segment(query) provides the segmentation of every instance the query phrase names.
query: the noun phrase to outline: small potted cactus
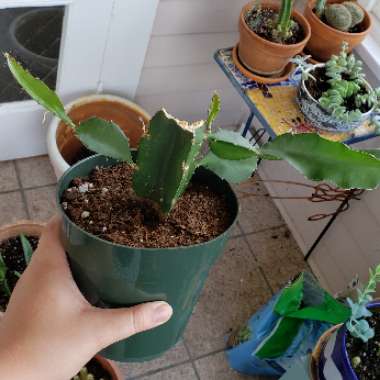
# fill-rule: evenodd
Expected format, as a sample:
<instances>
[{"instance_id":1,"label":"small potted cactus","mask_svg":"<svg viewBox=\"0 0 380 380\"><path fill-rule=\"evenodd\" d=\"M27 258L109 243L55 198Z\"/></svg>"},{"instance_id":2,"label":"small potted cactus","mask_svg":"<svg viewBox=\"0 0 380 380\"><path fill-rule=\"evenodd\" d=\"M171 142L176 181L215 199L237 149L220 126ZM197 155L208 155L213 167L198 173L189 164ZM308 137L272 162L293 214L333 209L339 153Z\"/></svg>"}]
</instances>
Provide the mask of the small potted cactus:
<instances>
[{"instance_id":1,"label":"small potted cactus","mask_svg":"<svg viewBox=\"0 0 380 380\"><path fill-rule=\"evenodd\" d=\"M111 362L107 360L99 355L97 355L92 359L84 366L77 375L70 380L122 380L122 377L117 367Z\"/></svg>"},{"instance_id":2,"label":"small potted cactus","mask_svg":"<svg viewBox=\"0 0 380 380\"><path fill-rule=\"evenodd\" d=\"M315 59L322 62L326 62L333 54L338 55L343 40L347 42L350 53L353 48L362 42L369 32L372 24L371 17L365 9L354 0L342 1L344 0L309 0L306 6L304 14L311 27L311 37L307 44L306 49Z\"/></svg>"},{"instance_id":3,"label":"small potted cactus","mask_svg":"<svg viewBox=\"0 0 380 380\"><path fill-rule=\"evenodd\" d=\"M101 354L119 361L142 361L157 357L177 343L183 332L212 266L221 254L236 220L239 206L236 196L227 181L236 183L250 178L256 167L259 159L285 159L310 179L330 181L341 187L374 188L380 183L380 160L366 152L352 150L343 144L326 140L315 134L285 134L259 148L254 147L238 133L222 130L212 131L212 124L220 109L220 98L214 95L205 120L193 123L178 120L163 109L157 112L150 121L141 140L137 154L133 158L128 139L116 124L97 118L93 118L76 125L69 119L57 95L27 71L11 56L7 55L8 65L15 78L28 93L48 110L72 126L76 135L89 149L101 153L81 161L69 169L61 178L57 187L57 204L62 217L62 236L74 278L85 297L96 307L114 308L162 299L172 305L174 312L169 322L157 328L137 335L106 348Z\"/></svg>"},{"instance_id":4,"label":"small potted cactus","mask_svg":"<svg viewBox=\"0 0 380 380\"><path fill-rule=\"evenodd\" d=\"M353 55L348 53L348 45L344 43L338 56L333 55L328 62L315 65L307 64L305 57L298 57L293 61L298 64L303 72L297 96L297 101L304 116L314 127L334 132L348 132L360 126L367 121L379 124L377 115L380 110L380 88L374 90L366 80L362 68L362 62Z\"/></svg>"},{"instance_id":5,"label":"small potted cactus","mask_svg":"<svg viewBox=\"0 0 380 380\"><path fill-rule=\"evenodd\" d=\"M310 37L310 26L304 17L297 11L293 9L294 0L282 0L280 4L268 1L255 1L244 6L241 12L239 23L240 38L238 48L238 58L243 65L251 71L261 76L270 77L280 77L290 60L290 59L303 50Z\"/></svg>"},{"instance_id":6,"label":"small potted cactus","mask_svg":"<svg viewBox=\"0 0 380 380\"><path fill-rule=\"evenodd\" d=\"M331 329L319 343L315 350L313 357L317 362L317 376L318 380L356 380L362 379L371 380L376 380L380 378L380 364L379 360L380 344L380 301L373 301L372 295L376 292L376 284L380 282L380 264L374 271L370 270L369 280L364 289L358 291L357 301L347 300L351 310L351 314L349 320L344 324Z\"/></svg>"}]
</instances>

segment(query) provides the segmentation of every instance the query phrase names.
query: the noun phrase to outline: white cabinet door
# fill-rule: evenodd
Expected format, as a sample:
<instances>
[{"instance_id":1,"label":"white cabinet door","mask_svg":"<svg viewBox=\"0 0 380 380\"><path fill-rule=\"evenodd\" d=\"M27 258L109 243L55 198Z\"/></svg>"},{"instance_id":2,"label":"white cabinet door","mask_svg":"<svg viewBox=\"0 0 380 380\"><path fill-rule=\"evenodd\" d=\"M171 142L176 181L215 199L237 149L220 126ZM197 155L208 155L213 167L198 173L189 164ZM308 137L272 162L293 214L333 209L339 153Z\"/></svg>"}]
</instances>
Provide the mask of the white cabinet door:
<instances>
[{"instance_id":1,"label":"white cabinet door","mask_svg":"<svg viewBox=\"0 0 380 380\"><path fill-rule=\"evenodd\" d=\"M66 102L81 95L105 91L133 98L137 87L155 15L158 0L129 0L0 0L0 52L11 52L35 75L46 81L51 88L55 88L60 97ZM0 161L46 153L44 122L44 111L23 93L10 75L2 56L0 62Z\"/></svg>"}]
</instances>

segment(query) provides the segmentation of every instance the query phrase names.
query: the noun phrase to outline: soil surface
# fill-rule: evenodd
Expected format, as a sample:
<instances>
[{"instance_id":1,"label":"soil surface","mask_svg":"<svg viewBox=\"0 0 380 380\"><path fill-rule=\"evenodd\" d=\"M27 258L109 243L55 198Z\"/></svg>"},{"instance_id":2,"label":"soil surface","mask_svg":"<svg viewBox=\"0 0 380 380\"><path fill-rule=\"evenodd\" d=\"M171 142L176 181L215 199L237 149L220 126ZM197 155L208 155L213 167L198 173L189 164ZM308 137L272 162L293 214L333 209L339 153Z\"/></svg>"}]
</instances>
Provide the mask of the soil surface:
<instances>
[{"instance_id":1,"label":"soil surface","mask_svg":"<svg viewBox=\"0 0 380 380\"><path fill-rule=\"evenodd\" d=\"M102 380L100 379L107 380L112 380L112 379L110 375L100 364L97 360L93 359L85 366L88 370L88 372L94 375L94 380Z\"/></svg>"},{"instance_id":2,"label":"soil surface","mask_svg":"<svg viewBox=\"0 0 380 380\"><path fill-rule=\"evenodd\" d=\"M352 28L347 31L349 33L360 33L364 31L366 29L363 22L357 25L356 25ZM329 24L324 16L322 16L321 21L327 25L335 29L332 25ZM316 13L315 9L314 8L314 13Z\"/></svg>"},{"instance_id":3,"label":"soil surface","mask_svg":"<svg viewBox=\"0 0 380 380\"><path fill-rule=\"evenodd\" d=\"M380 380L380 313L376 313L371 317L367 319L371 327L375 328L375 337L371 339L365 344L361 339L354 338L349 334L347 334L346 341L346 347L352 364L354 358L358 358L360 358L360 363L355 367L353 367L359 380ZM358 359L354 361L359 361Z\"/></svg>"},{"instance_id":4,"label":"soil surface","mask_svg":"<svg viewBox=\"0 0 380 380\"><path fill-rule=\"evenodd\" d=\"M275 29L277 22L278 16L278 12L268 8L263 8L259 9L253 9L246 13L245 19L246 23L250 29L261 37L266 39L270 41L279 43L280 41ZM289 37L280 43L289 44L294 44L299 42L304 39L304 33L302 28L297 21L293 19L293 24L290 31Z\"/></svg>"},{"instance_id":5,"label":"soil surface","mask_svg":"<svg viewBox=\"0 0 380 380\"><path fill-rule=\"evenodd\" d=\"M316 68L312 74L316 80L315 82L311 77L305 83L307 88L314 99L319 100L325 91L330 90L330 85L327 81L329 78L325 76L327 75L324 67L320 68ZM355 97L358 95L356 94L346 99L344 105L349 111L357 109L355 102ZM361 112L364 113L368 112L369 110L368 106L362 105L360 109ZM366 94L366 89L362 87L362 90L358 93L362 94ZM345 78L343 74L343 79L349 80L349 78Z\"/></svg>"},{"instance_id":6,"label":"soil surface","mask_svg":"<svg viewBox=\"0 0 380 380\"><path fill-rule=\"evenodd\" d=\"M134 169L125 162L111 167L94 169L89 177L73 179L70 187L62 195L62 206L68 216L73 222L92 234L109 241L127 246L152 248L186 246L209 241L224 232L232 224L232 218L225 196L216 193L206 185L195 183L191 183L167 217L162 216L155 205L151 201L137 197L132 188L132 177Z\"/></svg>"},{"instance_id":7,"label":"soil surface","mask_svg":"<svg viewBox=\"0 0 380 380\"><path fill-rule=\"evenodd\" d=\"M18 280L18 276L14 274L15 271L21 274L23 273L27 266L25 260L21 242L18 236L17 238L12 238L5 241L0 244L0 253L8 269L6 276L10 290L13 291L14 288ZM0 310L4 312L9 301L9 297L4 293L2 288L0 288ZM37 248L39 238L34 236L26 236L34 250Z\"/></svg>"}]
</instances>

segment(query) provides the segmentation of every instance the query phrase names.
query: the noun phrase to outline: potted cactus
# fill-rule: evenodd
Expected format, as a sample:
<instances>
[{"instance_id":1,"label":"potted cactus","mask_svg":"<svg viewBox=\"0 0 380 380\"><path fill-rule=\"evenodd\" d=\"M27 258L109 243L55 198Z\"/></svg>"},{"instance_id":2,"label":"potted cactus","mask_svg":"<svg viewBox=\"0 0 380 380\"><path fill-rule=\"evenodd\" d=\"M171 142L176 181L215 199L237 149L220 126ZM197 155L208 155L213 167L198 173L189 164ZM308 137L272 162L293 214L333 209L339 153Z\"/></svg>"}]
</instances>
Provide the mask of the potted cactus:
<instances>
[{"instance_id":1,"label":"potted cactus","mask_svg":"<svg viewBox=\"0 0 380 380\"><path fill-rule=\"evenodd\" d=\"M378 114L380 110L380 88L374 90L366 80L362 68L362 62L352 54L348 54L348 45L344 43L338 56L333 55L328 62L315 65L307 63L307 57L298 57L293 61L298 64L303 73L297 96L297 101L304 116L315 128L336 132L345 132L353 130L368 121L378 124Z\"/></svg>"},{"instance_id":2,"label":"potted cactus","mask_svg":"<svg viewBox=\"0 0 380 380\"><path fill-rule=\"evenodd\" d=\"M121 376L118 369L111 361L107 360L99 355L97 355L92 359L84 366L77 375L70 380L122 380Z\"/></svg>"},{"instance_id":3,"label":"potted cactus","mask_svg":"<svg viewBox=\"0 0 380 380\"><path fill-rule=\"evenodd\" d=\"M241 12L239 23L240 38L238 48L238 58L244 66L253 72L259 75L269 77L279 77L282 73L292 57L301 52L305 46L310 37L310 27L307 21L300 13L293 9L294 0L282 0L280 4L268 1L255 1L244 6Z\"/></svg>"},{"instance_id":4,"label":"potted cactus","mask_svg":"<svg viewBox=\"0 0 380 380\"><path fill-rule=\"evenodd\" d=\"M354 0L345 1L341 0L309 0L306 6L304 14L311 27L311 37L306 46L307 51L318 61L326 62L333 54L337 55L343 42L347 41L349 51L362 42L369 32L372 24L371 17L367 11Z\"/></svg>"},{"instance_id":5,"label":"potted cactus","mask_svg":"<svg viewBox=\"0 0 380 380\"><path fill-rule=\"evenodd\" d=\"M39 80L35 78L11 57L7 54L8 65L15 78L34 99L74 128L76 136L90 149L101 154L86 159L71 167L60 179L57 189L57 203L63 219L62 234L74 277L80 289L90 302L97 306L111 308L131 305L154 300L166 300L175 309L171 320L166 324L150 331L139 334L109 347L103 351L104 356L121 361L142 361L158 356L175 344L181 336L202 289L210 268L221 253L238 214L237 198L226 180L236 183L249 178L255 170L259 159L285 159L312 180L328 180L342 187L375 188L380 182L380 160L370 153L352 150L344 145L326 140L315 134L283 135L259 148L254 148L238 133L220 130L213 132L211 126L220 108L220 98L214 94L206 120L193 123L178 120L163 110L158 111L149 123L140 143L137 155L133 159L128 139L116 124L97 118L93 118L76 125L68 118L57 95Z\"/></svg>"},{"instance_id":6,"label":"potted cactus","mask_svg":"<svg viewBox=\"0 0 380 380\"><path fill-rule=\"evenodd\" d=\"M380 264L374 271L370 270L369 280L364 289L358 291L357 301L347 300L351 310L351 314L349 320L344 324L334 328L327 333L325 338L321 340L315 351L319 353L313 355L317 362L317 380L356 380L361 379L376 380L380 378L379 352L380 342L380 301L373 301L372 295L376 292L376 284L380 282Z\"/></svg>"}]
</instances>

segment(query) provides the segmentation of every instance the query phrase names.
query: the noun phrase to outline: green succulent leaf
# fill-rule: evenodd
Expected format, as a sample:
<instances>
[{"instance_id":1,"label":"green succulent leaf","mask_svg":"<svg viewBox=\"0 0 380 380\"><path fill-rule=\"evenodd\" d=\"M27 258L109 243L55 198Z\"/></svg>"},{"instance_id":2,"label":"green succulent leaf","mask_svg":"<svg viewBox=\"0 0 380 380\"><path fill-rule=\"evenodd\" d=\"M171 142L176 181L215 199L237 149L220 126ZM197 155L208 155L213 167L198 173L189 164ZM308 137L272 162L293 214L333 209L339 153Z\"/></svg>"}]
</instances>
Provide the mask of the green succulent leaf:
<instances>
[{"instance_id":1,"label":"green succulent leaf","mask_svg":"<svg viewBox=\"0 0 380 380\"><path fill-rule=\"evenodd\" d=\"M216 93L215 93L212 98L209 108L208 113L208 117L206 123L208 129L211 130L211 126L212 124L215 120L221 109L221 100L218 94Z\"/></svg>"},{"instance_id":2,"label":"green succulent leaf","mask_svg":"<svg viewBox=\"0 0 380 380\"><path fill-rule=\"evenodd\" d=\"M129 139L119 127L112 122L94 117L83 122L75 129L75 133L83 144L90 150L115 159L128 162L128 163L132 164L133 162L129 145Z\"/></svg>"},{"instance_id":3,"label":"green succulent leaf","mask_svg":"<svg viewBox=\"0 0 380 380\"><path fill-rule=\"evenodd\" d=\"M186 188L194 172L197 163L196 158L198 155L205 137L205 122L203 121L191 124L181 121L168 114L165 110L161 110L154 115L149 124L148 128L148 132L142 139L140 143L137 160L137 169L134 175L133 182L133 187L137 195L150 199L158 203L164 213L168 213L175 204L177 200Z\"/></svg>"},{"instance_id":4,"label":"green succulent leaf","mask_svg":"<svg viewBox=\"0 0 380 380\"><path fill-rule=\"evenodd\" d=\"M9 297L11 294L6 275L8 270L7 265L6 265L2 256L0 252L0 288L2 288L3 292Z\"/></svg>"},{"instance_id":5,"label":"green succulent leaf","mask_svg":"<svg viewBox=\"0 0 380 380\"><path fill-rule=\"evenodd\" d=\"M368 153L351 149L344 144L327 140L316 134L308 133L304 134L284 134L278 137L274 140L266 144L260 149L261 153L272 155L287 161L310 180L319 181L328 181L339 187L347 189L355 188L366 189L374 189L380 184L380 161L372 155Z\"/></svg>"},{"instance_id":6,"label":"green succulent leaf","mask_svg":"<svg viewBox=\"0 0 380 380\"><path fill-rule=\"evenodd\" d=\"M21 234L20 237L21 245L22 243L23 252L26 264L28 265L29 264L32 257L33 251L33 249L29 241L25 236L26 235Z\"/></svg>"},{"instance_id":7,"label":"green succulent leaf","mask_svg":"<svg viewBox=\"0 0 380 380\"><path fill-rule=\"evenodd\" d=\"M6 52L5 56L9 69L16 80L25 91L36 101L59 118L68 125L75 128L75 125L66 113L62 103L57 94L53 91L42 81L30 74L30 72L23 68L21 64L17 62L15 58Z\"/></svg>"},{"instance_id":8,"label":"green succulent leaf","mask_svg":"<svg viewBox=\"0 0 380 380\"><path fill-rule=\"evenodd\" d=\"M209 146L212 152L219 157L224 159L231 160L240 160L249 158L257 155L257 151L252 146L249 141L242 137L240 133L231 131L223 130L218 130L217 132L209 136Z\"/></svg>"},{"instance_id":9,"label":"green succulent leaf","mask_svg":"<svg viewBox=\"0 0 380 380\"><path fill-rule=\"evenodd\" d=\"M237 160L233 160L225 159L219 157L211 151L199 162L199 166L203 166L209 169L215 173L220 177L232 183L237 183L241 182L250 178L256 169L258 160L257 156L253 156L249 158Z\"/></svg>"}]
</instances>

